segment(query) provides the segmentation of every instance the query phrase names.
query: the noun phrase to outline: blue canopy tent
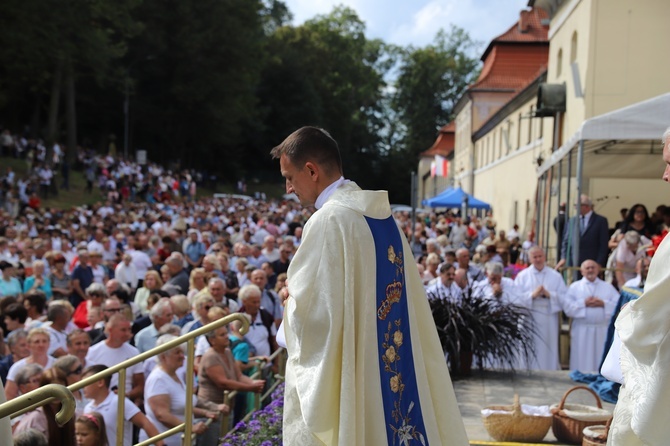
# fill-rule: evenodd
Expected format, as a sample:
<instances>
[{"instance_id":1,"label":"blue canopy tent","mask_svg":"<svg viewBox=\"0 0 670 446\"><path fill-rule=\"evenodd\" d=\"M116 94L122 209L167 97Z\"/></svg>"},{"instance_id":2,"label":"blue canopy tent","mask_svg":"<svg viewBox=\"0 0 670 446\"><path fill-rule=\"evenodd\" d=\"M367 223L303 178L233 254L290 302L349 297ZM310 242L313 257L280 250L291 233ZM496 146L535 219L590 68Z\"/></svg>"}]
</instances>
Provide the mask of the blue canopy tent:
<instances>
[{"instance_id":1,"label":"blue canopy tent","mask_svg":"<svg viewBox=\"0 0 670 446\"><path fill-rule=\"evenodd\" d=\"M459 208L463 205L464 197L467 197L467 208L490 210L491 206L489 204L477 199L474 197L466 193L459 187L457 188L449 188L438 195L429 199L423 200L422 204L425 206L429 206L433 208Z\"/></svg>"}]
</instances>

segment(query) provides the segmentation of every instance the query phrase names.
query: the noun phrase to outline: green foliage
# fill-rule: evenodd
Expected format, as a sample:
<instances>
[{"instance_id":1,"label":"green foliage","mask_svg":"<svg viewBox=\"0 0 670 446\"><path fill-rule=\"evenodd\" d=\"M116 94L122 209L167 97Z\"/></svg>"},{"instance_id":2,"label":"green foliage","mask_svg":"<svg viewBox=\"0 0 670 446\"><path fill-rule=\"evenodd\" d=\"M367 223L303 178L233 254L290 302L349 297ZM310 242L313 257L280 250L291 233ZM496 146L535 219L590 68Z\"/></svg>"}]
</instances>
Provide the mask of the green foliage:
<instances>
[{"instance_id":1,"label":"green foliage","mask_svg":"<svg viewBox=\"0 0 670 446\"><path fill-rule=\"evenodd\" d=\"M280 181L276 162L269 158L269 150L302 125L316 125L328 129L341 147L346 175L364 187L389 190L393 202L409 202L409 173L416 168L418 153L432 145L438 127L449 120L455 100L473 76L477 61L469 57L474 44L463 30L440 31L434 43L424 48L402 48L365 37L366 26L353 9L339 6L298 26L290 25L291 13L282 0L165 0L160 2L136 0L91 0L53 4L44 0L7 0L1 3L0 52L0 121L16 131L29 122L34 136L66 139L71 150L77 141L105 153L113 133L119 152L124 147L124 102L128 94L130 152L145 148L151 160L205 169L231 182L245 176L246 180ZM49 10L48 20L35 20ZM67 125L61 117L66 110Z\"/></svg>"},{"instance_id":2,"label":"green foliage","mask_svg":"<svg viewBox=\"0 0 670 446\"><path fill-rule=\"evenodd\" d=\"M407 129L402 143L410 153L416 156L431 146L435 139L438 129L453 119L453 109L458 99L468 85L476 79L478 62L473 56L474 51L478 46L463 29L453 26L449 32L439 31L433 44L419 49L409 48L405 55L396 85L397 89L394 104L400 115L400 119Z\"/></svg>"},{"instance_id":3,"label":"green foliage","mask_svg":"<svg viewBox=\"0 0 670 446\"><path fill-rule=\"evenodd\" d=\"M494 299L481 298L469 295L458 302L433 296L429 293L428 297L441 344L444 352L448 354L452 371L458 370L461 353L471 353L486 365L493 367L503 366L512 370L517 366L520 359L524 359L526 364L530 364L535 356L533 338L534 328L530 313L526 308L510 304L503 304Z\"/></svg>"}]
</instances>

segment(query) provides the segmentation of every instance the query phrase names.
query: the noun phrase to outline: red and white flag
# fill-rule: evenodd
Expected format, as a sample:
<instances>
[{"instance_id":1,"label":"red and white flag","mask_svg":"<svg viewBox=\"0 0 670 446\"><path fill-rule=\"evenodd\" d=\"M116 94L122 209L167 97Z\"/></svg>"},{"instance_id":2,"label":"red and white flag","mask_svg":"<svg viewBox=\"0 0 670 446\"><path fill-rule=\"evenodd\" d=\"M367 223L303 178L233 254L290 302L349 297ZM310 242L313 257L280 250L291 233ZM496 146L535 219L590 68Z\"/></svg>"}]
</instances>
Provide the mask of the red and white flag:
<instances>
[{"instance_id":1,"label":"red and white flag","mask_svg":"<svg viewBox=\"0 0 670 446\"><path fill-rule=\"evenodd\" d=\"M431 164L431 177L439 176L442 177L448 177L448 163L447 159L439 155L435 155L435 160Z\"/></svg>"}]
</instances>

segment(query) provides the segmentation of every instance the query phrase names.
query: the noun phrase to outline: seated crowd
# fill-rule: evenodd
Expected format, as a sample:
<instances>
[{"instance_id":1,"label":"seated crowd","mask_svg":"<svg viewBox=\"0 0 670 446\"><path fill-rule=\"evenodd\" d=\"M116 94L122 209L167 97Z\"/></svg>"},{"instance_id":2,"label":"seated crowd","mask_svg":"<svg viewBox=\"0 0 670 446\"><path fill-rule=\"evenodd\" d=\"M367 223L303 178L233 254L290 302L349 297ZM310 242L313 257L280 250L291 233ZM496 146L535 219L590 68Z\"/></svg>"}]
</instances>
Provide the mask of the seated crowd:
<instances>
[{"instance_id":1,"label":"seated crowd","mask_svg":"<svg viewBox=\"0 0 670 446\"><path fill-rule=\"evenodd\" d=\"M67 210L22 208L17 215L0 208L0 363L0 374L9 400L49 383L72 384L236 311L247 315L251 330L243 337L234 322L197 339L195 357L196 377L186 377L184 347L174 348L128 369L125 380L124 435L133 435L134 427L140 439L165 431L184 421L187 379L195 379L193 431L199 433L199 444L216 444L217 432L202 421L230 412L235 420L244 415L250 394L263 392L268 382L249 378L260 367L267 378L275 365L262 362L277 349L275 337L284 312L277 293L285 286L286 273L302 236L302 226L311 213L291 202L257 201L229 197L207 199L142 203L113 201ZM589 259L581 265L583 278L567 288L561 275L546 265L546 253L530 241L521 242L517 229L496 232L492 215L482 219L433 214L414 222L407 213L398 213L395 220L410 240L430 299L444 299L457 302L473 296L531 308L536 325L536 361L529 368L558 370L558 315L562 312L573 318L571 368L595 371L603 334L618 299L614 286L598 278L600 266ZM51 445L74 444L74 438L85 437L99 445L116 443L117 374L89 385L76 393L77 417L63 429L56 429L52 416L57 407L46 406L15 420L15 435L43 435ZM623 230L613 236L612 243L626 243L638 266L637 284L644 280L648 263L636 253L633 237ZM224 391L240 391L234 402L224 406ZM158 444L180 444L180 437L174 434ZM629 229L636 230L639 225L631 220Z\"/></svg>"},{"instance_id":2,"label":"seated crowd","mask_svg":"<svg viewBox=\"0 0 670 446\"><path fill-rule=\"evenodd\" d=\"M195 359L193 432L198 433L198 445L217 445L219 426L215 423L208 428L204 421L226 413L236 420L243 418L256 393L263 393L277 364L266 360L277 348L275 336L284 312L277 293L285 284L287 267L299 243L302 215L291 206L263 205L263 219L258 221L257 207L233 199L204 201L151 208L157 215L145 216L142 226L133 227L134 220L113 214L101 215L95 206L90 216L83 210L74 211L77 216L88 217L87 224L80 220L79 232L88 231L89 240L72 240L54 225L54 217L28 212L35 218L13 221L4 214L6 225L0 238L0 327L7 336L0 336L0 374L9 400L50 383L72 384L234 312L244 313L252 326L247 336L241 336L237 322L197 337ZM133 429L140 441L184 422L187 375L184 344L127 369L125 383L124 444L132 444ZM52 414L58 411L58 403L35 410L12 421L15 436L45 436L51 445L75 444L75 438L87 434L99 446L101 438L114 445L116 440L118 373L76 391L77 416L62 429L57 428ZM181 444L181 435L174 435L156 444ZM224 405L224 391L239 391L232 401ZM33 227L37 234L26 236L26 227ZM264 380L250 378L259 369ZM67 249L71 242L77 251Z\"/></svg>"}]
</instances>

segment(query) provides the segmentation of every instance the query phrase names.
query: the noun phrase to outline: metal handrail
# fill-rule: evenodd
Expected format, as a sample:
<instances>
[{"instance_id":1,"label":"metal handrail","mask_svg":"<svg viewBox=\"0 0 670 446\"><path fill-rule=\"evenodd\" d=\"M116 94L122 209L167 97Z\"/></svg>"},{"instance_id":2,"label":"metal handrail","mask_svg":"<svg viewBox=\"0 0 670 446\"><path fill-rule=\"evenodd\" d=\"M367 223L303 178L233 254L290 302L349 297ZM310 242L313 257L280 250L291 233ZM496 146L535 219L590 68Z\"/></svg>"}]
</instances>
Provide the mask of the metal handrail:
<instances>
[{"instance_id":1,"label":"metal handrail","mask_svg":"<svg viewBox=\"0 0 670 446\"><path fill-rule=\"evenodd\" d=\"M125 372L127 368L150 358L179 346L185 342L187 343L187 366L186 377L187 395L193 395L193 374L194 366L195 338L205 334L237 320L242 322L239 332L243 335L247 333L249 328L249 321L242 313L234 313L181 336L175 339L108 368L101 372L90 376L67 387L70 393L81 389L100 380L119 372L117 430L117 445L122 446L124 425L125 383ZM140 443L142 445L149 444L184 430L185 438L191 438L192 422L186 423L186 419L191 421L193 412L192 398L186 398L185 422L157 436ZM24 395L28 396L36 392L37 402L16 412L12 411L7 412L13 418L56 400L51 394L43 394L48 385ZM11 401L0 406L2 408Z\"/></svg>"},{"instance_id":2,"label":"metal handrail","mask_svg":"<svg viewBox=\"0 0 670 446\"><path fill-rule=\"evenodd\" d=\"M46 404L48 398L49 402L56 400L61 401L61 409L57 412L55 416L57 424L62 427L71 419L75 412L76 404L73 394L67 387L59 384L49 384L17 397L0 405L0 419L7 417L16 412L25 408L39 407Z\"/></svg>"}]
</instances>

